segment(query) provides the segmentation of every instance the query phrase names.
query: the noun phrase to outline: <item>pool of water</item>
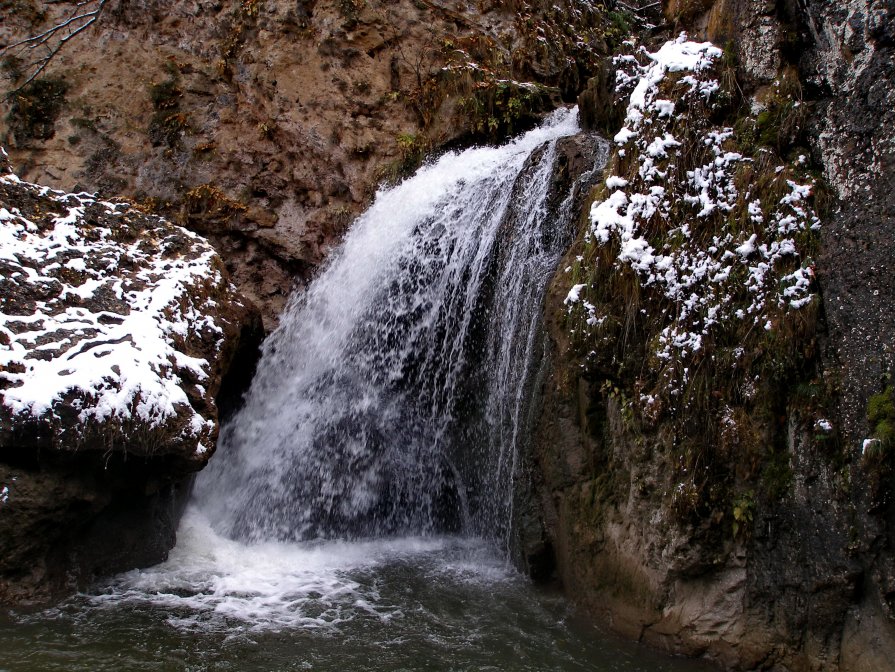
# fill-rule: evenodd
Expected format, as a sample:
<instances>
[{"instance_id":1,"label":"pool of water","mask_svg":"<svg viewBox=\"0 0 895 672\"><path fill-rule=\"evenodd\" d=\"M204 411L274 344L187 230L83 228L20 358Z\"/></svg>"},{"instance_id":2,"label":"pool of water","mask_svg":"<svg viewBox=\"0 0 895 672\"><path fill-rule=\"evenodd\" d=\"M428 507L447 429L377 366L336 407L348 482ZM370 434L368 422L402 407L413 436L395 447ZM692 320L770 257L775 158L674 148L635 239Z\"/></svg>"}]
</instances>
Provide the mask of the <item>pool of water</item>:
<instances>
[{"instance_id":1,"label":"pool of water","mask_svg":"<svg viewBox=\"0 0 895 672\"><path fill-rule=\"evenodd\" d=\"M453 538L404 538L350 543L342 542L244 545L218 536L198 510L189 510L181 526L177 545L166 563L146 570L129 572L53 608L35 613L0 614L0 670L18 671L281 670L357 671L578 670L633 672L695 672L710 669L700 662L668 658L639 646L621 642L583 623L560 595L534 587L477 540Z\"/></svg>"}]
</instances>

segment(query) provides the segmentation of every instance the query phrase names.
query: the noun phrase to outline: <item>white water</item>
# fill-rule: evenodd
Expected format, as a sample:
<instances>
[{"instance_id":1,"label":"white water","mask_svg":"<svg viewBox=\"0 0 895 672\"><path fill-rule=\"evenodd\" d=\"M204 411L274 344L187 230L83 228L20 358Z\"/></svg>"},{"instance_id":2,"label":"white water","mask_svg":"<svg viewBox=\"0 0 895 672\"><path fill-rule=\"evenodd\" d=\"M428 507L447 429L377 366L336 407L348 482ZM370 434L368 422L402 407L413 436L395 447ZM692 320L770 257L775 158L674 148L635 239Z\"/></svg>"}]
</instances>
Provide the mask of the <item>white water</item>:
<instances>
[{"instance_id":1,"label":"white water","mask_svg":"<svg viewBox=\"0 0 895 672\"><path fill-rule=\"evenodd\" d=\"M305 294L294 297L267 343L244 407L222 432L218 452L198 479L194 501L183 520L175 548L166 564L122 575L93 603L113 607L124 603L144 603L170 611L169 624L189 632L198 629L250 631L341 628L356 619L405 619L407 602L382 597L380 586L406 562L450 595L462 584L497 585L521 581L509 566L507 553L519 449L527 430L529 402L539 356L539 322L544 289L571 234L567 203L548 203L556 139L577 133L576 110L559 110L547 123L505 146L450 153L395 188L379 193L373 206L353 226L340 249ZM528 159L547 142L538 160Z\"/></svg>"},{"instance_id":2,"label":"white water","mask_svg":"<svg viewBox=\"0 0 895 672\"><path fill-rule=\"evenodd\" d=\"M355 541L288 542L272 541L250 544L226 539L214 531L202 511L190 506L184 517L178 532L178 543L164 564L119 575L106 591L91 598L93 606L115 608L124 603L149 605L169 611L168 624L180 630L194 632L198 630L240 632L244 633L298 629L337 629L359 618L373 618L383 623L404 616L402 605L382 599L377 585L363 580L387 566L403 563L429 564L426 570L432 580L489 586L519 580L483 541L449 537L410 537Z\"/></svg>"},{"instance_id":3,"label":"white water","mask_svg":"<svg viewBox=\"0 0 895 672\"><path fill-rule=\"evenodd\" d=\"M505 534L508 522L516 455L543 289L567 240L570 223L547 205L555 139L578 132L575 110L560 110L543 126L502 147L472 149L446 155L397 187L379 193L372 207L353 225L340 250L306 292L293 298L268 341L244 407L222 432L217 455L197 482L196 499L218 533L245 541L294 540L436 533ZM522 174L526 159L543 143L550 143L540 161Z\"/></svg>"}]
</instances>

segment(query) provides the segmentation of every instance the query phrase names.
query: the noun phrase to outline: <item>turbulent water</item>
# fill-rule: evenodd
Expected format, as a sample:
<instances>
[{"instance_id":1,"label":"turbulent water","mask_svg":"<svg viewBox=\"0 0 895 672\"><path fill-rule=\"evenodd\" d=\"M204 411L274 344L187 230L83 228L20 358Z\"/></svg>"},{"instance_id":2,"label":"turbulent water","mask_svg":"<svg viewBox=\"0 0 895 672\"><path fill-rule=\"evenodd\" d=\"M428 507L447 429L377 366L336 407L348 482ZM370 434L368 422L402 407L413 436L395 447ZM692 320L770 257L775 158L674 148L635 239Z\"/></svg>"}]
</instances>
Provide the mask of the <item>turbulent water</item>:
<instances>
[{"instance_id":1,"label":"turbulent water","mask_svg":"<svg viewBox=\"0 0 895 672\"><path fill-rule=\"evenodd\" d=\"M268 343L244 407L223 431L218 453L201 476L167 563L123 574L48 611L0 615L0 670L382 670L608 670L648 672L697 669L690 663L664 660L577 624L560 596L538 591L510 566L507 549L519 452L530 425L532 391L540 359L539 320L544 288L570 235L569 203L548 194L556 139L576 132L575 111L561 111L541 127L504 146L448 154L396 188L380 193L371 209L355 223L338 252L305 294L295 297Z\"/></svg>"},{"instance_id":2,"label":"turbulent water","mask_svg":"<svg viewBox=\"0 0 895 672\"><path fill-rule=\"evenodd\" d=\"M198 483L197 498L218 532L240 540L293 540L450 532L494 536L507 535L519 443L528 423L527 412L543 289L571 235L568 212L549 198L556 139L578 132L575 111L561 110L544 125L503 147L474 149L446 155L397 187L379 194L373 206L354 225L329 266L286 309L279 328L269 339L244 407L222 433L217 455ZM534 161L529 157L546 142Z\"/></svg>"},{"instance_id":3,"label":"turbulent water","mask_svg":"<svg viewBox=\"0 0 895 672\"><path fill-rule=\"evenodd\" d=\"M483 671L705 672L705 668L690 662L666 659L634 645L625 645L577 621L560 595L538 592L507 566L488 543L456 536L396 538L349 542L269 542L248 545L220 537L195 507L186 514L169 561L151 569L126 573L91 594L77 596L56 608L34 614L0 615L0 670L14 672L154 672L201 671L276 672L307 670L318 672Z\"/></svg>"}]
</instances>

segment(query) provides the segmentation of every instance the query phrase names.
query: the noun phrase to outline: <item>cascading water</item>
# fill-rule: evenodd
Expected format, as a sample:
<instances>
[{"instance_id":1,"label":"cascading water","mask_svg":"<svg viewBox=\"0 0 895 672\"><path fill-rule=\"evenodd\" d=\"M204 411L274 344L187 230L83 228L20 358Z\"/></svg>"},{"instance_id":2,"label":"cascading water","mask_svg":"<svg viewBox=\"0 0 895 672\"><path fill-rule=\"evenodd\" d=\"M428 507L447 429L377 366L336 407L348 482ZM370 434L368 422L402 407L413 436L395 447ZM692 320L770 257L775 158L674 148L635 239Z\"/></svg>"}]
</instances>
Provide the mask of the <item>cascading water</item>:
<instances>
[{"instance_id":1,"label":"cascading water","mask_svg":"<svg viewBox=\"0 0 895 672\"><path fill-rule=\"evenodd\" d=\"M505 536L512 503L512 481L526 412L543 290L570 237L569 214L549 200L556 140L578 132L575 110L559 110L543 126L500 148L478 148L447 155L395 188L380 193L372 207L354 225L334 258L304 294L294 297L268 341L244 407L222 431L218 454L199 480L196 497L217 530L233 538L253 541L457 532Z\"/></svg>"},{"instance_id":2,"label":"cascading water","mask_svg":"<svg viewBox=\"0 0 895 672\"><path fill-rule=\"evenodd\" d=\"M222 433L218 454L198 479L196 497L181 522L176 546L165 563L121 575L51 610L0 617L0 668L11 670L307 670L320 672L489 669L626 672L693 671L690 666L673 666L570 623L563 600L534 590L506 563L519 456L527 437L540 357L539 322L544 288L569 237L572 218L551 174L559 138L576 133L575 111L562 110L540 127L506 146L448 154L396 188L380 193L371 209L355 223L338 253L305 294L294 298L268 343L244 407Z\"/></svg>"}]
</instances>

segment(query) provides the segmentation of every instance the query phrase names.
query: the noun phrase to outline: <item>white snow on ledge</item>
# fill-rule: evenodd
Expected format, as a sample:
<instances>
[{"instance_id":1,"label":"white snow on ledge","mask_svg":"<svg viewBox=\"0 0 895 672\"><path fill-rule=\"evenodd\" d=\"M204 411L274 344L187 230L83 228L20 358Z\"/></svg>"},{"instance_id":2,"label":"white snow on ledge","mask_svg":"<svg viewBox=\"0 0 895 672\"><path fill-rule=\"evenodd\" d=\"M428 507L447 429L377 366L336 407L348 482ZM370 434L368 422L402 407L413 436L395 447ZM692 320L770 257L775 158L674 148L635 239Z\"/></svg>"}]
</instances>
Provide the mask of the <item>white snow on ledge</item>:
<instances>
[{"instance_id":1,"label":"white snow on ledge","mask_svg":"<svg viewBox=\"0 0 895 672\"><path fill-rule=\"evenodd\" d=\"M195 440L197 455L207 452L216 425L193 408L185 390L191 387L201 399L210 373L209 360L189 354L219 354L224 339L213 298L234 291L216 267L215 252L201 237L158 218L146 218L137 226L126 224L128 206L99 201L87 194L68 194L21 182L15 175L0 175L0 185L24 189L26 196L48 198L61 205L64 214L45 213L31 221L9 202L0 201L0 401L14 414L52 421L63 407L75 414L81 423L101 423L112 420L153 429L171 421L182 439ZM109 226L109 218L121 221L121 227Z\"/></svg>"}]
</instances>

